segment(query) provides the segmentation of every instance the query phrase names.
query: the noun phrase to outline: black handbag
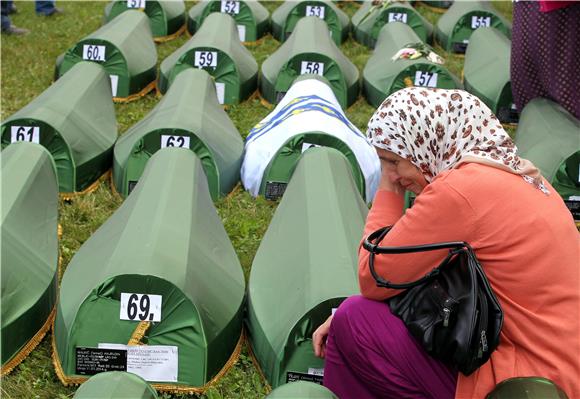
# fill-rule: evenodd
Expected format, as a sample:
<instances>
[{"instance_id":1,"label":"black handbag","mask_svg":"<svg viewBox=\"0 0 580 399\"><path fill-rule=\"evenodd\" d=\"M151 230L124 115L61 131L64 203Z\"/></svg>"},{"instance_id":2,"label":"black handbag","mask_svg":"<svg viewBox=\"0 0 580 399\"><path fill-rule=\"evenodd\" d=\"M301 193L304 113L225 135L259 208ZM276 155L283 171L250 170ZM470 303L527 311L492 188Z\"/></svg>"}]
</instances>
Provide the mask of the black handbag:
<instances>
[{"instance_id":1,"label":"black handbag","mask_svg":"<svg viewBox=\"0 0 580 399\"><path fill-rule=\"evenodd\" d=\"M405 289L401 293L389 299L388 303L392 313L401 319L411 333L431 356L457 368L463 375L469 375L486 362L499 343L499 337L503 321L503 312L482 268L469 244L462 242L447 242L414 246L384 247L377 246L390 230L390 226L375 231L364 240L363 247L370 252L369 269L378 286L393 289ZM375 254L399 254L449 249L447 256L439 265L423 277L415 281L397 284L385 280L378 276L374 267Z\"/></svg>"}]
</instances>

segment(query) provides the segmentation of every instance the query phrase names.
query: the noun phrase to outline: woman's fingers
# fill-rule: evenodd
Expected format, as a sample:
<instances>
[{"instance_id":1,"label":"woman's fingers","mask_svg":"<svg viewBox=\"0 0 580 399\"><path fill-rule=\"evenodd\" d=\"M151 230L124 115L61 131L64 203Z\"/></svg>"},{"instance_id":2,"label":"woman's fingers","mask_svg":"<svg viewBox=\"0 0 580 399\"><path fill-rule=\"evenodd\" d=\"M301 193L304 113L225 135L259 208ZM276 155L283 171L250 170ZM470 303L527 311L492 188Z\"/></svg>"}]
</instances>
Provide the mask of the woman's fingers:
<instances>
[{"instance_id":1,"label":"woman's fingers","mask_svg":"<svg viewBox=\"0 0 580 399\"><path fill-rule=\"evenodd\" d=\"M331 315L326 321L315 330L312 337L313 347L314 352L315 356L323 358L325 357L326 347L326 339L328 335L331 323L332 317Z\"/></svg>"}]
</instances>

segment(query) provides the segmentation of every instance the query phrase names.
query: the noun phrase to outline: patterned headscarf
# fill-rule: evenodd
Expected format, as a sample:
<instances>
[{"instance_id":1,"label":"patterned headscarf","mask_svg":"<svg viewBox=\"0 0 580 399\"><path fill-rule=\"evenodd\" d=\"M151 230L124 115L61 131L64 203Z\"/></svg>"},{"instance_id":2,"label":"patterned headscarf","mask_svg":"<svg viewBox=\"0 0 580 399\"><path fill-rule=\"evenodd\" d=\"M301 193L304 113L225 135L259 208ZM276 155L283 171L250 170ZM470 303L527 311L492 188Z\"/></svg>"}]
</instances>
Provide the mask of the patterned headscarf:
<instances>
[{"instance_id":1,"label":"patterned headscarf","mask_svg":"<svg viewBox=\"0 0 580 399\"><path fill-rule=\"evenodd\" d=\"M498 168L521 176L527 181L547 193L539 171L531 162L516 155L517 148L498 120L488 107L476 97L462 90L452 90L410 87L398 91L389 96L379 107L369 122L367 135L374 146L390 151L408 160L420 169L429 183L441 172L456 167L465 162L475 162Z\"/></svg>"}]
</instances>

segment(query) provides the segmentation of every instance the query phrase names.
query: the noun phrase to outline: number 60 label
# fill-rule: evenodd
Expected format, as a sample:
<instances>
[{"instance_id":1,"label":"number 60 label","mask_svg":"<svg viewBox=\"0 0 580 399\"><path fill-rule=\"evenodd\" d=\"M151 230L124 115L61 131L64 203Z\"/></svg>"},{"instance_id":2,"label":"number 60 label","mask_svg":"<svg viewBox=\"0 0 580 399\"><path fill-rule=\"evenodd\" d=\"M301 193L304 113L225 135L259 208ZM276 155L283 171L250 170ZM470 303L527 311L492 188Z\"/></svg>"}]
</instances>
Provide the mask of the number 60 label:
<instances>
[{"instance_id":1,"label":"number 60 label","mask_svg":"<svg viewBox=\"0 0 580 399\"><path fill-rule=\"evenodd\" d=\"M162 296L160 295L139 294L131 293L121 293L120 319L125 320L146 321L161 322L161 314Z\"/></svg>"}]
</instances>

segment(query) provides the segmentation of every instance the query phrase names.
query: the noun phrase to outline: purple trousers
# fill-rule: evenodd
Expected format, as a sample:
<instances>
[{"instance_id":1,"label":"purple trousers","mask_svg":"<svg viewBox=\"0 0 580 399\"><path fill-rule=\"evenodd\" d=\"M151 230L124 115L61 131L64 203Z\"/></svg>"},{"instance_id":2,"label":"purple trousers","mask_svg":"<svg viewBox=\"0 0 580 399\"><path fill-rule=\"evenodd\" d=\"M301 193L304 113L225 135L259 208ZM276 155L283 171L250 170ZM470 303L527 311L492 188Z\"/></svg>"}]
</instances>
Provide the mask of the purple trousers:
<instances>
[{"instance_id":1,"label":"purple trousers","mask_svg":"<svg viewBox=\"0 0 580 399\"><path fill-rule=\"evenodd\" d=\"M455 397L457 372L427 354L420 345L408 332L401 320L392 314L386 303L366 299L361 296L353 296L344 301L334 315L327 342L324 378L324 385L335 393L340 399L391 398L419 398L450 399Z\"/></svg>"}]
</instances>

